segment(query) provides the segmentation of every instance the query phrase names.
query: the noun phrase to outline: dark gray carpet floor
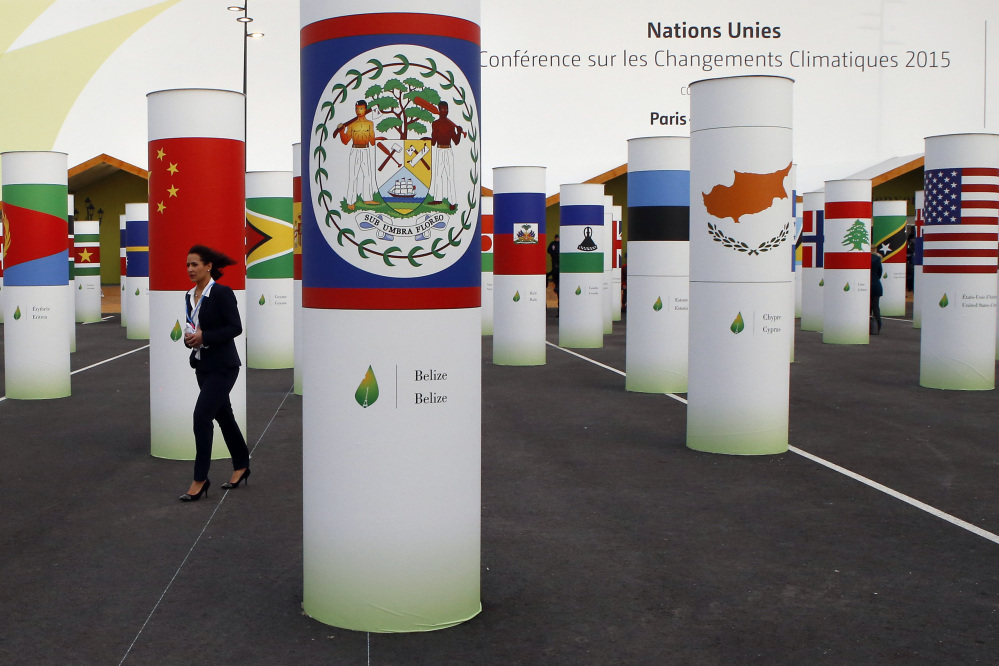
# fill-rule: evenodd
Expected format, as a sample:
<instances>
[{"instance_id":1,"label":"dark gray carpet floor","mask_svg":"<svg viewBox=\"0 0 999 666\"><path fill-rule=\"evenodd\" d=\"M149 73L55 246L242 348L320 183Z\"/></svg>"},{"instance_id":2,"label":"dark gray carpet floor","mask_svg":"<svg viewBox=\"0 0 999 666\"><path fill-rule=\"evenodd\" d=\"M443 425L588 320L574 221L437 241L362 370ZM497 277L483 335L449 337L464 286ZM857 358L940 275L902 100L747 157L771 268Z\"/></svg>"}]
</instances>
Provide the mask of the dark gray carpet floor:
<instances>
[{"instance_id":1,"label":"dark gray carpet floor","mask_svg":"<svg viewBox=\"0 0 999 666\"><path fill-rule=\"evenodd\" d=\"M621 376L551 347L543 368L493 367L489 337L483 339L482 614L457 628L424 634L370 636L322 625L301 612L301 399L291 394L292 371L248 371L248 441L254 449L252 486L185 506L176 501L190 479L191 463L152 459L148 442L148 350L138 352L73 376L73 397L57 401L0 401L0 662L7 664L115 664L189 664L239 661L252 664L880 664L996 663L999 657L999 545L792 452L779 456L736 458L694 452L685 448L685 406L667 396L628 394ZM867 347L824 346L818 333L799 332L791 379L791 441L794 446L992 532L999 531L999 393L934 391L918 388L919 334L908 322L889 320ZM116 317L102 324L79 325L74 370L144 345L127 339ZM624 323L618 323L603 349L580 352L612 367L624 370ZM215 462L212 477L221 484L229 463ZM556 341L557 321L549 310L549 340Z\"/></svg>"}]
</instances>

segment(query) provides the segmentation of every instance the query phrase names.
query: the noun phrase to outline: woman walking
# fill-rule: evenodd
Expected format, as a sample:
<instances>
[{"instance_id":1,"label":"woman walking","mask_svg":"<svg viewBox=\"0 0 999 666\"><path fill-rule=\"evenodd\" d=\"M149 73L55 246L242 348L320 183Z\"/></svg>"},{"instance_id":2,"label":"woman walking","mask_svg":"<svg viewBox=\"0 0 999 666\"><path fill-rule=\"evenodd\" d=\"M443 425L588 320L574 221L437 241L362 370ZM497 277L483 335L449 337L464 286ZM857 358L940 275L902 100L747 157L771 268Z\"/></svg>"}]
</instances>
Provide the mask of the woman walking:
<instances>
[{"instance_id":1,"label":"woman walking","mask_svg":"<svg viewBox=\"0 0 999 666\"><path fill-rule=\"evenodd\" d=\"M210 487L208 476L212 450L214 421L218 423L232 459L233 472L229 482L222 484L223 488L236 488L250 476L248 447L233 414L229 394L235 384L241 363L233 340L243 332L235 295L232 289L215 281L223 276L222 269L235 263L230 257L203 245L195 245L189 251L187 262L188 276L195 285L186 295L186 321L184 343L191 349L190 364L195 370L200 391L193 417L196 452L193 480L188 492L178 498L185 502L198 500Z\"/></svg>"}]
</instances>

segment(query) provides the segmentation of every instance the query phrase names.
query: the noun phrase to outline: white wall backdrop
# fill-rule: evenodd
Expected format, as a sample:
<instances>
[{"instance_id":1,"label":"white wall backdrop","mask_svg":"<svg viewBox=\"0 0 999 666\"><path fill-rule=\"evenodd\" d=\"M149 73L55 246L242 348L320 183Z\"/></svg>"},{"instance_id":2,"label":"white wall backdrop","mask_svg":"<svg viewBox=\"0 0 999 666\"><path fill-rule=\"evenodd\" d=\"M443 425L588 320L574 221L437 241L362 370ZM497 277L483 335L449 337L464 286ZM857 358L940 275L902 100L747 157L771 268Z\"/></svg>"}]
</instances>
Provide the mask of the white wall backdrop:
<instances>
[{"instance_id":1,"label":"white wall backdrop","mask_svg":"<svg viewBox=\"0 0 999 666\"><path fill-rule=\"evenodd\" d=\"M548 193L556 193L560 183L578 182L625 163L628 137L687 133L691 119L686 85L698 79L741 74L781 75L795 79L794 153L800 191L806 191L890 157L921 152L923 136L962 131L999 131L999 98L994 81L999 73L999 4L993 0L813 0L771 0L767 3L630 0L612 5L594 0L578 0L571 5L521 0L484 0L482 7L484 175L497 165L532 164L548 166ZM69 153L72 166L103 152L146 167L145 93L172 87L213 87L239 90L242 85L242 27L225 7L236 0L181 0L137 31L108 58L77 99L52 148ZM250 0L251 28L267 36L249 41L248 170L291 170L291 146L298 138L298 3L293 0ZM11 50L152 4L156 0L57 0L11 46ZM754 37L730 38L729 25L752 28ZM750 57L755 66L725 64L725 56ZM802 66L805 57L829 57L827 66ZM0 91L8 101L31 91ZM661 125L654 114L675 124ZM677 26L681 36L666 36Z\"/></svg>"}]
</instances>

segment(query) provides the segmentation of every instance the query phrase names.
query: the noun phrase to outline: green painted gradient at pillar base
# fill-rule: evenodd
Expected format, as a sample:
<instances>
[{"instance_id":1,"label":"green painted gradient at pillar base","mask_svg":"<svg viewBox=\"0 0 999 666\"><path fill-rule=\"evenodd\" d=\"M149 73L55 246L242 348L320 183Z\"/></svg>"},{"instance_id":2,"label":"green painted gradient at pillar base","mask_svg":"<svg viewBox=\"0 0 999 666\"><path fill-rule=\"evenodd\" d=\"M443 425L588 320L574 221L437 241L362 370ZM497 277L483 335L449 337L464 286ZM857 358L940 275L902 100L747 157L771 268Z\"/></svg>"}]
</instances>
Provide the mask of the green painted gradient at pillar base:
<instances>
[{"instance_id":1,"label":"green painted gradient at pillar base","mask_svg":"<svg viewBox=\"0 0 999 666\"><path fill-rule=\"evenodd\" d=\"M602 274L604 271L604 260L602 252L594 252L592 253L564 253L560 255L560 272L564 274L569 273L593 273Z\"/></svg>"},{"instance_id":2,"label":"green painted gradient at pillar base","mask_svg":"<svg viewBox=\"0 0 999 666\"><path fill-rule=\"evenodd\" d=\"M558 343L559 347L574 349L601 348L604 346L602 332L595 336L579 334L574 332L562 334L560 331Z\"/></svg>"},{"instance_id":3,"label":"green painted gradient at pillar base","mask_svg":"<svg viewBox=\"0 0 999 666\"><path fill-rule=\"evenodd\" d=\"M868 331L854 332L830 332L827 327L823 332L822 342L826 344L845 345L865 345L870 344L869 335Z\"/></svg>"},{"instance_id":4,"label":"green painted gradient at pillar base","mask_svg":"<svg viewBox=\"0 0 999 666\"><path fill-rule=\"evenodd\" d=\"M646 372L631 370L626 377L626 391L633 392L658 394L667 393L687 393L688 383L687 377L673 373Z\"/></svg>"},{"instance_id":5,"label":"green painted gradient at pillar base","mask_svg":"<svg viewBox=\"0 0 999 666\"><path fill-rule=\"evenodd\" d=\"M925 364L921 364L919 383L921 387L934 389L947 390L976 391L993 390L995 386L994 378L964 374L955 371L945 363L935 364Z\"/></svg>"},{"instance_id":6,"label":"green painted gradient at pillar base","mask_svg":"<svg viewBox=\"0 0 999 666\"><path fill-rule=\"evenodd\" d=\"M690 449L704 452L731 455L770 455L784 453L788 451L788 438L786 428L769 431L764 431L745 433L735 436L721 436L699 432L695 429L688 428L686 444Z\"/></svg>"},{"instance_id":7,"label":"green painted gradient at pillar base","mask_svg":"<svg viewBox=\"0 0 999 666\"><path fill-rule=\"evenodd\" d=\"M71 383L68 376L64 381L43 381L19 382L17 386L6 386L6 398L11 399L36 400L64 398L71 396Z\"/></svg>"},{"instance_id":8,"label":"green painted gradient at pillar base","mask_svg":"<svg viewBox=\"0 0 999 666\"><path fill-rule=\"evenodd\" d=\"M508 345L503 349L497 349L494 343L493 356L493 365L518 366L537 366L546 364L546 357L545 348L543 345L539 351L537 345Z\"/></svg>"}]
</instances>

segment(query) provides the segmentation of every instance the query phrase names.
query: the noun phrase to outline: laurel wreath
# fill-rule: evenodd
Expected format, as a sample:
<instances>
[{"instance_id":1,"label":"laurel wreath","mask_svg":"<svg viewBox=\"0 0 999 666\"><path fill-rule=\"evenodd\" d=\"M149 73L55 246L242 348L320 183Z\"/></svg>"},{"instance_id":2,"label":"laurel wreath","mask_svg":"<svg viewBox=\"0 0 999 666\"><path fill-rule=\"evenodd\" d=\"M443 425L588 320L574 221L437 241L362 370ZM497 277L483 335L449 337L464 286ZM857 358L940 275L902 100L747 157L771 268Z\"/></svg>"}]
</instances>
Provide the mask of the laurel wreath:
<instances>
[{"instance_id":1,"label":"laurel wreath","mask_svg":"<svg viewBox=\"0 0 999 666\"><path fill-rule=\"evenodd\" d=\"M453 104L462 108L462 118L471 125L468 134L470 146L469 153L473 166L469 174L473 186L479 183L479 163L477 123L473 122L475 110L467 98L466 88L456 85L454 73L448 70L440 71L435 61L428 57L425 64L411 62L404 54L395 54L399 61L385 64L376 59L368 60L371 68L362 72L356 69L349 70L347 74L350 79L346 84L337 84L329 90L335 95L333 100L324 102L320 108L326 109L326 117L314 128L314 135L321 137L313 153L319 165L312 177L320 190L316 202L326 210L324 222L329 227L337 229L337 243L343 248L345 238L356 247L360 257L366 259L379 255L387 266L394 267L393 260L407 259L412 266L418 267L423 264L416 260L430 256L441 260L450 247L460 247L463 233L472 229L473 223L469 213L476 208L478 200L478 188L473 187L466 200L471 210L461 212L461 229L455 233L455 227L449 227L446 241L442 238L435 238L429 250L417 244L406 254L399 246L392 246L380 251L376 239L356 240L354 230L341 224L341 212L331 207L334 195L324 187L329 177L328 171L322 166L328 158L324 143L329 137L328 125L335 115L335 106L347 100L349 90L357 90L366 79L377 80L386 68L399 67L392 74L400 76L412 67L424 70L418 74L425 79L437 77L445 81L440 86L442 90L454 90Z\"/></svg>"},{"instance_id":2,"label":"laurel wreath","mask_svg":"<svg viewBox=\"0 0 999 666\"><path fill-rule=\"evenodd\" d=\"M758 255L776 248L782 244L788 238L790 227L790 222L785 223L783 229L775 236L753 248L743 242L728 236L718 228L716 224L709 222L708 227L709 232L714 240L723 244L723 246L737 250L748 254L748 256Z\"/></svg>"}]
</instances>

